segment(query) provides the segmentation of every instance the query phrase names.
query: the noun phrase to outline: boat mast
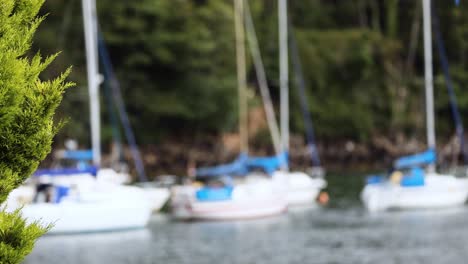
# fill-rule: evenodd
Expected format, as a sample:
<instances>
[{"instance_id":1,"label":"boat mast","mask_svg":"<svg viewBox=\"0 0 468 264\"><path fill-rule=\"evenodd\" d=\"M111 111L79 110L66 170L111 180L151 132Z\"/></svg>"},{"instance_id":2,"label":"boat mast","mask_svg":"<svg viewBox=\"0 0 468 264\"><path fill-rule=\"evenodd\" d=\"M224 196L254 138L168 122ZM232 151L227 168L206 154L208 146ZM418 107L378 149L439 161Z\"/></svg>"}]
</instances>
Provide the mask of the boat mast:
<instances>
[{"instance_id":1,"label":"boat mast","mask_svg":"<svg viewBox=\"0 0 468 264\"><path fill-rule=\"evenodd\" d=\"M247 101L246 68L245 45L245 40L244 17L244 7L243 0L234 0L234 12L236 40L237 77L238 85L238 96L239 118L239 125L240 147L241 153L248 154L248 116L247 112L248 108Z\"/></svg>"},{"instance_id":2,"label":"boat mast","mask_svg":"<svg viewBox=\"0 0 468 264\"><path fill-rule=\"evenodd\" d=\"M284 152L282 148L280 132L278 128L278 124L276 118L268 86L264 65L262 60L254 26L253 21L248 2L245 2L244 10L245 16L244 14L247 37L247 39L252 57L259 87L267 120L268 125L273 143L275 151L275 153L278 157ZM284 166L284 163L281 165Z\"/></svg>"},{"instance_id":3,"label":"boat mast","mask_svg":"<svg viewBox=\"0 0 468 264\"><path fill-rule=\"evenodd\" d=\"M99 166L101 161L100 136L100 116L99 93L100 76L98 69L98 60L97 37L97 25L96 4L95 0L82 0L83 19L86 50L87 72L90 108L91 137L93 157L93 163L95 166Z\"/></svg>"},{"instance_id":4,"label":"boat mast","mask_svg":"<svg viewBox=\"0 0 468 264\"><path fill-rule=\"evenodd\" d=\"M429 149L436 149L434 113L433 83L433 76L432 53L432 40L431 17L431 0L423 0L423 13L424 35L424 47L425 69L425 84L426 106L426 115L427 137L427 144ZM429 169L433 171L435 166L431 166Z\"/></svg>"},{"instance_id":5,"label":"boat mast","mask_svg":"<svg viewBox=\"0 0 468 264\"><path fill-rule=\"evenodd\" d=\"M279 53L280 75L280 109L281 125L281 143L283 147L283 151L287 153L289 152L289 89L288 82L289 84L288 73L288 35L287 0L278 0L278 9L279 37L279 47L280 55ZM288 170L289 168L287 160L285 165L284 163L284 169Z\"/></svg>"}]
</instances>

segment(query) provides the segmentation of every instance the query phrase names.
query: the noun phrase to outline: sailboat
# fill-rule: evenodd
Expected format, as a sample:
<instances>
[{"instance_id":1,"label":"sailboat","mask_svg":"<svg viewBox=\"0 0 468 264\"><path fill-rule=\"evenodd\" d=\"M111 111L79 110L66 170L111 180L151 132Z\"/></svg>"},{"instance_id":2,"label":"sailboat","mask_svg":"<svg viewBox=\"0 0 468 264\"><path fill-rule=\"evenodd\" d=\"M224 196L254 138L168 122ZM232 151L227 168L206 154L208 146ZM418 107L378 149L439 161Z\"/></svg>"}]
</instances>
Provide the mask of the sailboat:
<instances>
[{"instance_id":1,"label":"sailboat","mask_svg":"<svg viewBox=\"0 0 468 264\"><path fill-rule=\"evenodd\" d=\"M287 0L278 0L279 29L280 73L280 104L281 126L281 133L283 149L285 153L289 153L289 90L288 47L288 11ZM287 178L288 183L285 190L288 203L289 206L310 206L316 204L316 199L321 189L325 188L327 184L323 177L323 170L318 166L314 168L313 175L298 171L289 171L288 163L286 158L286 163L284 167L275 173ZM316 154L315 144L309 142L312 156ZM303 110L308 112L308 109Z\"/></svg>"},{"instance_id":2,"label":"sailboat","mask_svg":"<svg viewBox=\"0 0 468 264\"><path fill-rule=\"evenodd\" d=\"M58 171L42 171L30 179L28 183L14 190L9 196L6 203L8 212L22 207L22 214L30 222L38 221L45 224L54 224L48 233L61 233L94 232L138 228L143 228L149 221L153 208L148 192L138 187L127 186L115 181L115 176L108 179L101 177L96 177L100 170L89 167ZM94 0L83 0L83 17L85 28L85 36L87 56L88 85L89 87L92 139L93 152L73 153L78 156L91 158L97 167L100 163L99 99L98 94L99 80L97 50L97 32L96 5Z\"/></svg>"},{"instance_id":3,"label":"sailboat","mask_svg":"<svg viewBox=\"0 0 468 264\"><path fill-rule=\"evenodd\" d=\"M244 16L244 11L248 10L244 5L243 0L235 0L235 15L236 42L237 56L237 69L239 96L239 104L240 118L239 127L242 151L238 158L232 163L209 168L201 168L196 171L197 180L204 182L200 185L187 185L174 187L171 202L173 216L178 219L207 220L225 220L258 218L276 215L286 211L287 206L283 191L284 182L279 175L273 173L282 162L280 162L279 135L267 87L265 74L259 54L258 46L249 15ZM245 51L244 36L244 26L247 26L249 30L247 35L254 60L255 66L257 72L271 135L278 157L258 157L254 158L248 156L247 115L246 86ZM260 168L262 172L253 172Z\"/></svg>"},{"instance_id":4,"label":"sailboat","mask_svg":"<svg viewBox=\"0 0 468 264\"><path fill-rule=\"evenodd\" d=\"M431 0L423 0L424 38L425 72L427 139L428 150L422 153L397 159L394 163L394 167L388 178L374 176L368 178L367 182L361 194L361 198L366 208L370 211L380 211L392 209L398 209L445 208L463 205L468 197L468 178L457 178L453 175L447 174L440 174L435 171L436 155L436 148L434 118L433 91L432 51L431 34Z\"/></svg>"},{"instance_id":5,"label":"sailboat","mask_svg":"<svg viewBox=\"0 0 468 264\"><path fill-rule=\"evenodd\" d=\"M153 211L156 212L162 208L169 198L170 194L169 189L164 186L160 186L153 182L148 182L145 172L142 160L125 108L120 89L120 85L114 72L111 60L106 47L104 39L99 29L96 34L96 39L92 42L97 42L95 52L99 58L103 67L104 79L107 83L106 88L108 100L109 112L113 113L112 105L114 105L118 111L118 115L130 147L138 177L140 182L138 187L143 188L152 204ZM69 149L58 152L59 158L77 161L77 166L73 168L61 168L45 169L39 170L34 173L35 178L41 178L48 177L52 175L56 178L61 177L65 180L74 177L81 178L81 175L87 173L93 175L97 180L115 184L129 184L131 181L130 175L123 171L116 172L113 168L100 168L100 151L99 122L93 121L92 132L93 150L83 150ZM88 72L89 82L93 83L100 78L99 72L92 74ZM95 97L91 96L95 88L89 90L90 95L91 107L99 107L99 102L95 102ZM91 111L91 120L95 119L99 119L99 115L92 114L99 109L95 109ZM93 71L95 66L91 65L88 59L88 70ZM93 56L89 53L88 57ZM118 131L119 128L113 129ZM119 141L116 145L120 145Z\"/></svg>"}]
</instances>

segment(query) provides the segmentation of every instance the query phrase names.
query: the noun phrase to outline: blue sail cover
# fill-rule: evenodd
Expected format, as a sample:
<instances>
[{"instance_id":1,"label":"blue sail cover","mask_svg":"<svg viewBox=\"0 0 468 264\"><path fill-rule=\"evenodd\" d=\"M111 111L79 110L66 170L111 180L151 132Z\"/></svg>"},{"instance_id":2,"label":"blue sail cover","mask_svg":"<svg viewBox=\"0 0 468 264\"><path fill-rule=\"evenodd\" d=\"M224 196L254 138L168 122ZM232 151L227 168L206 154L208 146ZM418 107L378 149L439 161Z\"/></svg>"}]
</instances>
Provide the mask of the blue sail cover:
<instances>
[{"instance_id":1,"label":"blue sail cover","mask_svg":"<svg viewBox=\"0 0 468 264\"><path fill-rule=\"evenodd\" d=\"M38 177L43 176L63 176L67 175L86 174L90 174L94 176L98 175L97 174L98 168L94 166L89 166L85 168L66 168L46 169L41 169L37 170L34 174L34 176Z\"/></svg>"},{"instance_id":2,"label":"blue sail cover","mask_svg":"<svg viewBox=\"0 0 468 264\"><path fill-rule=\"evenodd\" d=\"M275 171L279 169L283 164L287 164L288 156L289 155L285 152L277 156L267 157L252 157L248 158L247 162L247 166L249 170L261 169L266 173L270 175Z\"/></svg>"},{"instance_id":3,"label":"blue sail cover","mask_svg":"<svg viewBox=\"0 0 468 264\"><path fill-rule=\"evenodd\" d=\"M237 159L230 163L216 166L212 167L208 167L200 168L196 170L196 177L214 177L226 175L231 176L240 176L248 174L248 169L246 163L248 157L245 153L241 153Z\"/></svg>"},{"instance_id":4,"label":"blue sail cover","mask_svg":"<svg viewBox=\"0 0 468 264\"><path fill-rule=\"evenodd\" d=\"M83 161L87 160L88 161L93 159L93 154L92 150L68 150L66 151L65 151L62 158L65 159L78 160Z\"/></svg>"},{"instance_id":5,"label":"blue sail cover","mask_svg":"<svg viewBox=\"0 0 468 264\"><path fill-rule=\"evenodd\" d=\"M280 155L276 156L266 157L250 157L244 153L240 154L238 158L234 161L230 163L211 167L200 168L196 170L196 176L201 178L206 177L233 176L245 176L249 172L258 169L262 170L266 173L270 175L275 171L279 169L283 164L287 164L288 158L288 154L285 152Z\"/></svg>"},{"instance_id":6,"label":"blue sail cover","mask_svg":"<svg viewBox=\"0 0 468 264\"><path fill-rule=\"evenodd\" d=\"M432 149L427 150L427 151L413 155L407 156L405 156L396 160L394 164L395 169L405 169L410 168L417 167L421 165L425 165L432 164L436 162L436 154L434 150Z\"/></svg>"}]
</instances>

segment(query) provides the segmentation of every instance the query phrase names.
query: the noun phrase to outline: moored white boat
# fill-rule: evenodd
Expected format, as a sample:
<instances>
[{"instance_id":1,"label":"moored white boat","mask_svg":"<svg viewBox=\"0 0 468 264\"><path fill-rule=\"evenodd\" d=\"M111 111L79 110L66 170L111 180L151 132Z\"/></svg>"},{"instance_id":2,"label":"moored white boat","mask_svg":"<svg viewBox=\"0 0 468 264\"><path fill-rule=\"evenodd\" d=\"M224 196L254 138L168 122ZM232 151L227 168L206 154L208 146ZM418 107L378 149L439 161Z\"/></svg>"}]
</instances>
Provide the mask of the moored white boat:
<instances>
[{"instance_id":1,"label":"moored white boat","mask_svg":"<svg viewBox=\"0 0 468 264\"><path fill-rule=\"evenodd\" d=\"M93 232L112 231L126 229L143 228L148 223L152 210L144 191L135 187L110 185L106 184L96 184L93 186L87 186L81 189L77 186L71 187L59 186L49 187L48 194L38 193L34 197L31 202L31 191L34 187L23 186L11 193L7 202L7 210L11 211L21 207L23 216L30 222L39 221L45 225L52 224L53 226L47 234L62 233L70 233ZM48 195L51 200L43 200Z\"/></svg>"},{"instance_id":2,"label":"moored white boat","mask_svg":"<svg viewBox=\"0 0 468 264\"><path fill-rule=\"evenodd\" d=\"M234 162L209 168L198 168L193 176L198 177L197 180L206 181L202 186L187 185L174 187L172 191L171 207L173 216L179 219L210 220L228 220L264 217L279 214L286 210L287 204L283 190L287 182L279 177L270 177L271 173L278 167L279 157L283 152L280 146L279 132L270 95L254 29L249 15L245 17L244 1L236 0L234 4L234 17L236 37L237 71L239 95L239 117L240 155ZM268 125L277 157L269 158L253 158L249 156L248 145L248 105L247 94L244 28L248 24L247 38L252 54ZM261 177L251 173L253 169L260 168L265 172ZM235 179L240 176L241 180Z\"/></svg>"},{"instance_id":3,"label":"moored white boat","mask_svg":"<svg viewBox=\"0 0 468 264\"><path fill-rule=\"evenodd\" d=\"M451 175L443 175L434 173L430 173L425 176L424 185L418 186L403 186L393 183L388 180L381 182L367 184L361 194L361 198L366 208L370 211L381 211L395 209L428 209L445 208L459 206L463 206L468 197L468 179L457 178Z\"/></svg>"},{"instance_id":4,"label":"moored white boat","mask_svg":"<svg viewBox=\"0 0 468 264\"><path fill-rule=\"evenodd\" d=\"M431 166L436 162L436 155L434 150L428 150L428 151L410 156L403 157L395 161L394 165L395 169L387 178L380 176L373 176L368 178L367 183L361 194L361 198L366 208L370 211L380 211L392 209L426 209L451 207L463 205L468 197L468 178L458 178L449 174L442 174L431 172ZM427 166L426 172L422 167Z\"/></svg>"},{"instance_id":5,"label":"moored white boat","mask_svg":"<svg viewBox=\"0 0 468 264\"><path fill-rule=\"evenodd\" d=\"M284 195L279 188L278 183L271 179L257 177L255 176L241 183L238 183L231 187L226 186L218 187L211 187L205 186L201 187L193 186L178 186L174 187L171 203L172 214L174 218L178 219L193 220L224 220L247 219L257 218L271 216L280 214L286 211L287 205Z\"/></svg>"},{"instance_id":6,"label":"moored white boat","mask_svg":"<svg viewBox=\"0 0 468 264\"><path fill-rule=\"evenodd\" d=\"M69 169L55 169L39 170L34 177L34 181L44 184L65 185L69 186L73 185L87 186L92 186L97 183L120 186L124 186L131 181L130 176L126 173L116 172L115 170L107 168L99 169L93 169L93 166L82 170L73 168ZM170 196L170 192L168 188L154 186L150 183L142 183L137 185L145 195L148 201L152 206L154 212L159 211L168 200Z\"/></svg>"},{"instance_id":7,"label":"moored white boat","mask_svg":"<svg viewBox=\"0 0 468 264\"><path fill-rule=\"evenodd\" d=\"M366 208L371 211L379 211L391 209L422 209L445 208L463 205L468 197L468 178L458 178L453 175L447 174L440 174L435 172L436 154L436 143L435 128L432 61L432 38L431 19L432 15L431 8L431 0L422 0L423 4L424 40L425 71L426 115L427 143L429 151L411 156L401 158L396 161L394 165L395 171L386 179L379 177L373 177L369 178L367 183L361 194L361 198ZM457 130L461 131L461 137L463 137L463 128L459 121L457 125ZM439 42L439 48L443 47ZM428 167L423 169L422 165Z\"/></svg>"}]
</instances>

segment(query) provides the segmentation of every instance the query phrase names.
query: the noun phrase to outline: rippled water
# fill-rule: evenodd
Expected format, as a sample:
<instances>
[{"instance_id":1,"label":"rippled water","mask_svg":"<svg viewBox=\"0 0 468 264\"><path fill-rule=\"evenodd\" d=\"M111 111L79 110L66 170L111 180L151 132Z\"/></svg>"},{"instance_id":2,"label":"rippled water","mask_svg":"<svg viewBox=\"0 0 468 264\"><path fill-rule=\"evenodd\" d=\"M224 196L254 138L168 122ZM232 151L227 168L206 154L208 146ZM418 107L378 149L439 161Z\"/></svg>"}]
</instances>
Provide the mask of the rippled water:
<instances>
[{"instance_id":1,"label":"rippled water","mask_svg":"<svg viewBox=\"0 0 468 264\"><path fill-rule=\"evenodd\" d=\"M148 229L113 233L76 235L70 236L47 236L39 240L36 247L25 263L71 264L78 263L107 263L111 264L140 263L299 263L465 263L468 258L468 208L463 208L435 211L391 212L376 214L369 214L359 205L358 196L362 178L334 176L328 179L331 185L329 190L333 200L330 207L302 210L295 210L281 216L265 219L234 222L193 222L189 223L173 222L165 216L158 215L153 218Z\"/></svg>"}]
</instances>

